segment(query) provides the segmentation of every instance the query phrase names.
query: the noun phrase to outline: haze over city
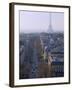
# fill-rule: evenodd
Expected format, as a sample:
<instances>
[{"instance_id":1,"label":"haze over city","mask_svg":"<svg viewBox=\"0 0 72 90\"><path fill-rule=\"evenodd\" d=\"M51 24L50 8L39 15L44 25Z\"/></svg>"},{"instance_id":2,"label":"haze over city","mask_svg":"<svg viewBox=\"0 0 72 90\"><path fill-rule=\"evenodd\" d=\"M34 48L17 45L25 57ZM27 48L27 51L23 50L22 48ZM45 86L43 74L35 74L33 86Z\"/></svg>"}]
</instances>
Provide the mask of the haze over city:
<instances>
[{"instance_id":1,"label":"haze over city","mask_svg":"<svg viewBox=\"0 0 72 90\"><path fill-rule=\"evenodd\" d=\"M48 32L50 21L50 12L42 12L28 11L20 11L20 32L23 33L21 32L26 33L37 33L44 32ZM63 32L64 30L64 13L62 12L58 13L60 12L51 12L51 25L54 32Z\"/></svg>"},{"instance_id":2,"label":"haze over city","mask_svg":"<svg viewBox=\"0 0 72 90\"><path fill-rule=\"evenodd\" d=\"M39 78L43 78L60 77L64 77L64 31L63 33L64 29L64 13L47 12L41 12L25 11L20 11L20 15L18 16L20 16L19 20L20 25L19 28L20 26L19 41L19 60L20 64L19 71L19 78L22 79L26 79Z\"/></svg>"}]
</instances>

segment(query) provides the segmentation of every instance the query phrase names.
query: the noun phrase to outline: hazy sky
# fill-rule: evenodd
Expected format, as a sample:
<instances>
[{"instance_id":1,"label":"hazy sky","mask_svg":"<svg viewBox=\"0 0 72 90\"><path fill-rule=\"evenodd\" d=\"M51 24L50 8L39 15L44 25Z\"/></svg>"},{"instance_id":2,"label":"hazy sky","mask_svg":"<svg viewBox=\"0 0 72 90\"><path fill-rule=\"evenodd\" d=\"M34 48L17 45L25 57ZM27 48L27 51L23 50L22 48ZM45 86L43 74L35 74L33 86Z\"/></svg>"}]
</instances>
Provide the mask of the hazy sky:
<instances>
[{"instance_id":1,"label":"hazy sky","mask_svg":"<svg viewBox=\"0 0 72 90\"><path fill-rule=\"evenodd\" d=\"M50 15L49 12L41 12L27 11L20 11L20 32L28 33L35 32L47 32L49 28L50 19ZM64 13L59 12L61 13L52 12L54 13L51 13L51 20L53 31L63 31L64 29Z\"/></svg>"}]
</instances>

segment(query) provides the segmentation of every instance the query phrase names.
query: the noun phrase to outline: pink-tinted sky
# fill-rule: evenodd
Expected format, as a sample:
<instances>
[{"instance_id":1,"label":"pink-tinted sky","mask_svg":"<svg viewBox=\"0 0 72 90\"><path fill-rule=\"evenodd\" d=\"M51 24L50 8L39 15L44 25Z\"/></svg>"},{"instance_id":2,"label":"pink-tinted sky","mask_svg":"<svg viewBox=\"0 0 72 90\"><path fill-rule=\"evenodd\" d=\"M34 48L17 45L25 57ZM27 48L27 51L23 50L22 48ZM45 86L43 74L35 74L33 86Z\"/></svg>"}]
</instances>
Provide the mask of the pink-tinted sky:
<instances>
[{"instance_id":1,"label":"pink-tinted sky","mask_svg":"<svg viewBox=\"0 0 72 90\"><path fill-rule=\"evenodd\" d=\"M40 12L26 11L20 11L20 32L29 33L42 32L48 32L50 20L50 16L48 15L51 13L47 12ZM64 29L64 13L59 12L61 13L52 12L51 15L51 20L53 32L54 30L55 32L58 31L63 31Z\"/></svg>"}]
</instances>

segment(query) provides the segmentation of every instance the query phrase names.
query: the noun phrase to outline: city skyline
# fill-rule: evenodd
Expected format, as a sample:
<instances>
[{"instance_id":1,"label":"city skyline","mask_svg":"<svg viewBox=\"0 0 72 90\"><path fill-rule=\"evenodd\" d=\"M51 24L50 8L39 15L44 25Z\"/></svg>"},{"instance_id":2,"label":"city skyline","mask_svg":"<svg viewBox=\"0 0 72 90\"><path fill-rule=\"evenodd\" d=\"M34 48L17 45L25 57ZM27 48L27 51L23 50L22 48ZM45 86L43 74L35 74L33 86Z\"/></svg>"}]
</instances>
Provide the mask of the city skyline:
<instances>
[{"instance_id":1,"label":"city skyline","mask_svg":"<svg viewBox=\"0 0 72 90\"><path fill-rule=\"evenodd\" d=\"M35 11L20 11L20 33L41 33L41 32L48 32L49 29L50 23L51 22L51 25L54 32L63 32L64 31L64 13L63 12L35 12ZM50 17L50 13L51 13L51 17ZM51 18L51 21L50 21L50 18Z\"/></svg>"}]
</instances>

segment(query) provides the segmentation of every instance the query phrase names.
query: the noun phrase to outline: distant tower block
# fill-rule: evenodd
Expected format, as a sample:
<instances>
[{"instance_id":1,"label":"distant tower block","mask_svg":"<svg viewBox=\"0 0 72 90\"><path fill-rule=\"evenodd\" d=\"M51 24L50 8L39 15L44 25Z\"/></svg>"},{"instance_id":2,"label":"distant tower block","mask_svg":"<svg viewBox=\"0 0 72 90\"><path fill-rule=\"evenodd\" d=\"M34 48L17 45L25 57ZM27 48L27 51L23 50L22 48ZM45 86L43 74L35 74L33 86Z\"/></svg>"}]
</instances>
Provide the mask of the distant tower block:
<instances>
[{"instance_id":1,"label":"distant tower block","mask_svg":"<svg viewBox=\"0 0 72 90\"><path fill-rule=\"evenodd\" d=\"M52 22L52 13L49 13L49 24L48 33L53 33Z\"/></svg>"}]
</instances>

